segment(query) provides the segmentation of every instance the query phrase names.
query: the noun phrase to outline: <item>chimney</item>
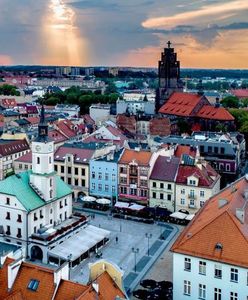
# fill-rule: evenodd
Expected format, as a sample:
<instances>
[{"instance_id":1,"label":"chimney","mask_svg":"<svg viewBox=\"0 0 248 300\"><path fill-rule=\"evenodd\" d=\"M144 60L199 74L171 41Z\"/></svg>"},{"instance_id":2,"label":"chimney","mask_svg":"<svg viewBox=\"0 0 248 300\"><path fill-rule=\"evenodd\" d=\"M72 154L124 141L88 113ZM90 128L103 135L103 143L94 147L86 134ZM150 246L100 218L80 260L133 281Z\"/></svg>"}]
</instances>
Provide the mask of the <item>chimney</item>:
<instances>
[{"instance_id":1,"label":"chimney","mask_svg":"<svg viewBox=\"0 0 248 300\"><path fill-rule=\"evenodd\" d=\"M218 108L220 107L220 101L219 97L216 97L215 107Z\"/></svg>"}]
</instances>

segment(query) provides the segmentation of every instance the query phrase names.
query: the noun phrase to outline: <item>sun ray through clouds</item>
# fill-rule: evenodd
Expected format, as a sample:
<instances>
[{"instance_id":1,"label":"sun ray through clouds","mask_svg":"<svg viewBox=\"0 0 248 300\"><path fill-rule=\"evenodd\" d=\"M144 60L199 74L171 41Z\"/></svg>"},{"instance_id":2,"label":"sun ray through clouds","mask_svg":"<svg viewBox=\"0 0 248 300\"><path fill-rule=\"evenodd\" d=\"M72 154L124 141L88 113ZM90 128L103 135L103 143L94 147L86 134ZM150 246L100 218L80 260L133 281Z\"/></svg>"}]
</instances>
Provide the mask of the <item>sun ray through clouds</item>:
<instances>
[{"instance_id":1,"label":"sun ray through clouds","mask_svg":"<svg viewBox=\"0 0 248 300\"><path fill-rule=\"evenodd\" d=\"M76 24L76 15L73 9L66 4L63 0L50 0L47 8L47 12L43 20L42 30L46 51L46 53L43 59L45 64L62 65L81 65L87 62L88 58L87 44L87 40L83 37L82 33L79 29Z\"/></svg>"}]
</instances>

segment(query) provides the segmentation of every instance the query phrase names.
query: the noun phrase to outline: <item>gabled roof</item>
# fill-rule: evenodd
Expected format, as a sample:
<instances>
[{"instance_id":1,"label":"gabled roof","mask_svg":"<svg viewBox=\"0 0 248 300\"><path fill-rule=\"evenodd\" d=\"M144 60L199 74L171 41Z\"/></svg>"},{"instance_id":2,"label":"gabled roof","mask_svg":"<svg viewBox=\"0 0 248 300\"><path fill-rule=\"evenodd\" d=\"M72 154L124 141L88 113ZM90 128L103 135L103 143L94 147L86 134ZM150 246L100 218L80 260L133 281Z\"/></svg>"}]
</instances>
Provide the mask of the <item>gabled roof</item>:
<instances>
[{"instance_id":1,"label":"gabled roof","mask_svg":"<svg viewBox=\"0 0 248 300\"><path fill-rule=\"evenodd\" d=\"M248 183L244 176L208 200L193 220L185 229L173 245L171 249L174 252L221 262L248 268L248 206L244 193L248 188ZM236 209L241 209L244 208L244 222L241 222L236 215ZM220 250L216 249L217 244L221 245Z\"/></svg>"},{"instance_id":2,"label":"gabled roof","mask_svg":"<svg viewBox=\"0 0 248 300\"><path fill-rule=\"evenodd\" d=\"M72 300L76 299L84 293L89 289L89 287L84 285L66 280L61 280L59 287L54 300Z\"/></svg>"},{"instance_id":3,"label":"gabled roof","mask_svg":"<svg viewBox=\"0 0 248 300\"><path fill-rule=\"evenodd\" d=\"M235 96L239 98L248 98L248 89L237 89L235 90L231 90L230 92Z\"/></svg>"},{"instance_id":4,"label":"gabled roof","mask_svg":"<svg viewBox=\"0 0 248 300\"><path fill-rule=\"evenodd\" d=\"M233 121L234 119L234 118L225 108L221 107L217 107L209 105L204 105L195 116L206 119L210 119L224 121Z\"/></svg>"},{"instance_id":5,"label":"gabled roof","mask_svg":"<svg viewBox=\"0 0 248 300\"><path fill-rule=\"evenodd\" d=\"M119 161L120 164L128 164L133 161L133 160L137 162L138 165L149 166L150 160L152 156L152 153L148 151L138 150L140 151L125 149Z\"/></svg>"},{"instance_id":6,"label":"gabled roof","mask_svg":"<svg viewBox=\"0 0 248 300\"><path fill-rule=\"evenodd\" d=\"M51 130L49 130L48 133L48 138L49 136L50 140L53 140L55 144L58 143L64 142L68 140L67 139L62 133L55 129Z\"/></svg>"},{"instance_id":7,"label":"gabled roof","mask_svg":"<svg viewBox=\"0 0 248 300\"><path fill-rule=\"evenodd\" d=\"M12 293L21 293L21 294L25 300L32 299L52 300L53 295L56 287L54 283L54 274L53 270L33 264L25 262L23 262L20 268L11 290ZM37 290L35 291L28 289L28 285L32 279L34 280L38 280L39 284Z\"/></svg>"},{"instance_id":8,"label":"gabled roof","mask_svg":"<svg viewBox=\"0 0 248 300\"><path fill-rule=\"evenodd\" d=\"M203 96L201 95L188 93L178 92L174 92L170 97L166 103L159 109L159 113L166 114L181 116L190 116L195 108L200 102Z\"/></svg>"},{"instance_id":9,"label":"gabled roof","mask_svg":"<svg viewBox=\"0 0 248 300\"><path fill-rule=\"evenodd\" d=\"M187 185L187 178L191 176L194 176L199 178L199 187L207 187L211 188L215 182L219 179L219 175L217 173L209 164L205 162L205 163L201 164L201 168L197 165L186 165L182 164L179 166L177 175L176 179L176 183L178 184L182 184Z\"/></svg>"},{"instance_id":10,"label":"gabled roof","mask_svg":"<svg viewBox=\"0 0 248 300\"><path fill-rule=\"evenodd\" d=\"M65 146L67 147L63 146L59 147L55 153L54 156L54 160L57 161L65 161L65 156L68 154L72 154L74 158L74 163L85 164L89 163L89 160L93 157L95 150L96 149L89 149L81 148L71 147L68 145Z\"/></svg>"},{"instance_id":11,"label":"gabled roof","mask_svg":"<svg viewBox=\"0 0 248 300\"><path fill-rule=\"evenodd\" d=\"M176 147L174 154L176 157L181 158L182 155L185 154L189 155L194 158L196 157L197 151L196 147L189 146L183 145L179 145L179 143Z\"/></svg>"},{"instance_id":12,"label":"gabled roof","mask_svg":"<svg viewBox=\"0 0 248 300\"><path fill-rule=\"evenodd\" d=\"M172 183L175 179L180 160L176 157L171 157L159 156L156 161L153 168L152 172L150 176L150 179L154 180L167 181L172 181Z\"/></svg>"},{"instance_id":13,"label":"gabled roof","mask_svg":"<svg viewBox=\"0 0 248 300\"><path fill-rule=\"evenodd\" d=\"M0 182L0 194L3 194L15 196L27 211L30 211L41 207L47 203L42 199L39 196L29 185L30 175L33 171L24 172L19 174L10 176ZM58 176L55 176L56 196L52 201L63 197L68 195L72 192L68 185Z\"/></svg>"},{"instance_id":14,"label":"gabled roof","mask_svg":"<svg viewBox=\"0 0 248 300\"><path fill-rule=\"evenodd\" d=\"M8 140L0 139L0 155L5 156L6 156L23 151L28 150L29 150L29 146L26 140L27 139L19 140Z\"/></svg>"}]
</instances>

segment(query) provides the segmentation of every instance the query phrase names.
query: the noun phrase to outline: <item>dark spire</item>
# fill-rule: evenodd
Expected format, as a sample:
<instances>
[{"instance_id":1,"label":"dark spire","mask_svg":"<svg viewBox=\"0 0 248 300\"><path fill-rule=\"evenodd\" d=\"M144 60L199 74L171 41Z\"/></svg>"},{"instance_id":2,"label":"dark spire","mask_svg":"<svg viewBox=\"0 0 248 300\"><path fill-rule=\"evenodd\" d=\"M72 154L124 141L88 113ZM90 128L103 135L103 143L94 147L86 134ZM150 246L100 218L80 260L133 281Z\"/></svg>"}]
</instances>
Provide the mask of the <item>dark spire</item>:
<instances>
[{"instance_id":1,"label":"dark spire","mask_svg":"<svg viewBox=\"0 0 248 300\"><path fill-rule=\"evenodd\" d=\"M202 80L199 80L197 87L198 93L198 95L203 96L204 94L204 89L203 85Z\"/></svg>"},{"instance_id":2,"label":"dark spire","mask_svg":"<svg viewBox=\"0 0 248 300\"><path fill-rule=\"evenodd\" d=\"M43 102L42 103L40 117L40 121L38 127L38 136L36 140L37 141L42 142L46 142L48 139L48 126L45 119L45 112Z\"/></svg>"},{"instance_id":3,"label":"dark spire","mask_svg":"<svg viewBox=\"0 0 248 300\"><path fill-rule=\"evenodd\" d=\"M167 42L168 48L169 50L170 48L172 43L169 41Z\"/></svg>"}]
</instances>

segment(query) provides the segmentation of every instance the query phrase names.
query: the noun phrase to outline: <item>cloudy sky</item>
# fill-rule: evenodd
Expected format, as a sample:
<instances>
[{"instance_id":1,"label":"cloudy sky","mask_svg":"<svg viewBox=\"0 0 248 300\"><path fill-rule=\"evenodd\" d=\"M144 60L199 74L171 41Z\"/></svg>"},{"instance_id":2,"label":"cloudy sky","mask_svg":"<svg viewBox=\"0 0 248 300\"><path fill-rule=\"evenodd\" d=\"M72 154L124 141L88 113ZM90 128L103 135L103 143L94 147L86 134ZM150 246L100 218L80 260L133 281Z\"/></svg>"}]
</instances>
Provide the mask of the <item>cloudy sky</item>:
<instances>
[{"instance_id":1,"label":"cloudy sky","mask_svg":"<svg viewBox=\"0 0 248 300\"><path fill-rule=\"evenodd\" d=\"M0 65L8 64L82 65L148 66L155 67L161 51L167 41L171 40L183 67L202 68L248 68L248 0L0 0Z\"/></svg>"}]
</instances>

